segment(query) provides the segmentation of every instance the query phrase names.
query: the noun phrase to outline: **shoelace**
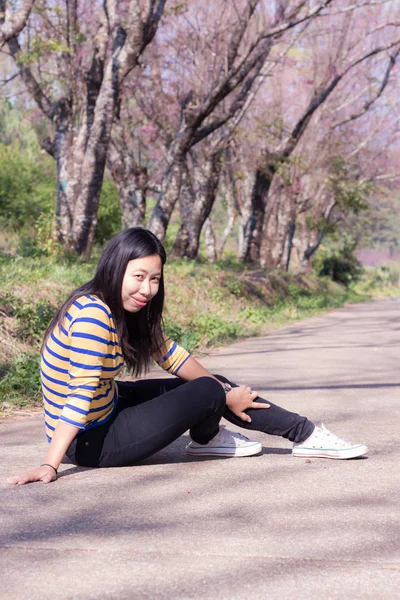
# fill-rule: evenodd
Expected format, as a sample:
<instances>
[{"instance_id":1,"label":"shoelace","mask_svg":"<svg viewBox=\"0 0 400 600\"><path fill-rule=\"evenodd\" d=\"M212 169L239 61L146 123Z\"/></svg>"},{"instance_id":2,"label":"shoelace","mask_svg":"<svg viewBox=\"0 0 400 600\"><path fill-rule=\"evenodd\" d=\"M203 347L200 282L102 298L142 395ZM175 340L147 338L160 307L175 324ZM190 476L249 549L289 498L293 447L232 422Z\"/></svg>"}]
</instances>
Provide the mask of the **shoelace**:
<instances>
[{"instance_id":1,"label":"shoelace","mask_svg":"<svg viewBox=\"0 0 400 600\"><path fill-rule=\"evenodd\" d=\"M225 442L229 441L230 438L236 438L242 441L249 441L249 438L237 432L228 431L225 429L225 425L221 425L220 427L220 431L219 432L215 438L219 437L221 442Z\"/></svg>"},{"instance_id":2,"label":"shoelace","mask_svg":"<svg viewBox=\"0 0 400 600\"><path fill-rule=\"evenodd\" d=\"M322 423L321 426L321 431L320 433L325 435L329 437L331 442L335 444L348 445L352 445L352 444L339 437L326 428Z\"/></svg>"}]
</instances>

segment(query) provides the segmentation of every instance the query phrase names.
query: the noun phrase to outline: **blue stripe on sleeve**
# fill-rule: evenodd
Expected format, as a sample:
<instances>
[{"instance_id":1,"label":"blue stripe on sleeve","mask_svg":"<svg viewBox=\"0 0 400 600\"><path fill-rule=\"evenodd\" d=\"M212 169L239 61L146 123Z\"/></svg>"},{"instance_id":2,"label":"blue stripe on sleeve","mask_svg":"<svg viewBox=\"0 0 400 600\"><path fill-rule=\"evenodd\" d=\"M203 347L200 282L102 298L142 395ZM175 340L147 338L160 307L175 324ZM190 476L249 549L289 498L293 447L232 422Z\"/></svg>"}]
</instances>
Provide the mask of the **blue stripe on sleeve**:
<instances>
[{"instance_id":1,"label":"blue stripe on sleeve","mask_svg":"<svg viewBox=\"0 0 400 600\"><path fill-rule=\"evenodd\" d=\"M89 371L102 371L104 366L100 365L87 365L83 363L79 363L72 361L70 361L70 365L74 367ZM74 379L73 375L72 377L71 375L71 379Z\"/></svg>"},{"instance_id":2,"label":"blue stripe on sleeve","mask_svg":"<svg viewBox=\"0 0 400 600\"><path fill-rule=\"evenodd\" d=\"M66 403L65 408L67 408L69 409L85 416L88 414L88 411L75 406L68 403Z\"/></svg>"},{"instance_id":3,"label":"blue stripe on sleeve","mask_svg":"<svg viewBox=\"0 0 400 600\"><path fill-rule=\"evenodd\" d=\"M56 430L55 429L55 427L50 425L46 420L45 425L46 427L52 431Z\"/></svg>"},{"instance_id":4,"label":"blue stripe on sleeve","mask_svg":"<svg viewBox=\"0 0 400 600\"><path fill-rule=\"evenodd\" d=\"M85 426L78 422L76 422L62 415L61 415L59 419L60 420L76 427L80 429L85 429Z\"/></svg>"},{"instance_id":5,"label":"blue stripe on sleeve","mask_svg":"<svg viewBox=\"0 0 400 600\"><path fill-rule=\"evenodd\" d=\"M174 342L167 354L159 361L159 364L161 364L167 360L176 349L177 348L177 344Z\"/></svg>"},{"instance_id":6,"label":"blue stripe on sleeve","mask_svg":"<svg viewBox=\"0 0 400 600\"><path fill-rule=\"evenodd\" d=\"M67 398L74 398L86 401L90 403L92 401L92 397L87 397L83 395L79 394L72 394L68 393L67 396Z\"/></svg>"},{"instance_id":7,"label":"blue stripe on sleeve","mask_svg":"<svg viewBox=\"0 0 400 600\"><path fill-rule=\"evenodd\" d=\"M73 303L73 305L79 308L80 309L82 309L83 304L82 306L76 299Z\"/></svg>"},{"instance_id":8,"label":"blue stripe on sleeve","mask_svg":"<svg viewBox=\"0 0 400 600\"><path fill-rule=\"evenodd\" d=\"M82 385L74 386L69 383L68 384L68 390L75 390L80 389L84 390L93 391L97 390L97 386Z\"/></svg>"},{"instance_id":9,"label":"blue stripe on sleeve","mask_svg":"<svg viewBox=\"0 0 400 600\"><path fill-rule=\"evenodd\" d=\"M190 357L191 355L189 354L184 360L177 368L174 372L172 373L176 375L181 368Z\"/></svg>"}]
</instances>

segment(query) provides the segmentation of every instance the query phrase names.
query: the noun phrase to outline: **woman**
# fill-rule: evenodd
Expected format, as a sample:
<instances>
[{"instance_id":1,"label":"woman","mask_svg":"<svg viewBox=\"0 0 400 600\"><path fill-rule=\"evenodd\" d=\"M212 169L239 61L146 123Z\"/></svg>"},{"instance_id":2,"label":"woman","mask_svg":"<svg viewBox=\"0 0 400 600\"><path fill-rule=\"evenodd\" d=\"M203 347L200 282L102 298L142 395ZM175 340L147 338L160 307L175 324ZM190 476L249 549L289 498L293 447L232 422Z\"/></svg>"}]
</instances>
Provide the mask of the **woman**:
<instances>
[{"instance_id":1,"label":"woman","mask_svg":"<svg viewBox=\"0 0 400 600\"><path fill-rule=\"evenodd\" d=\"M324 428L318 428L306 418L266 402L248 387L229 383L225 378L212 375L182 348L162 333L162 315L164 296L163 268L166 258L163 246L151 232L142 228L130 228L116 235L104 249L93 279L73 292L59 310L48 327L42 347L41 372L46 432L49 444L43 463L40 467L10 479L8 483L21 485L33 481L48 483L57 479L57 470L65 454L74 464L95 467L111 467L133 464L159 451L190 429L191 440L186 448L187 454L205 456L248 456L259 453L262 448L260 443L229 431L219 424L222 416L238 426L285 437L294 443L292 455L337 458L353 458L367 453L367 446L350 444L336 437ZM136 377L147 371L153 359L165 370L177 376L173 379L147 380L117 383L116 378L124 363Z\"/></svg>"}]
</instances>

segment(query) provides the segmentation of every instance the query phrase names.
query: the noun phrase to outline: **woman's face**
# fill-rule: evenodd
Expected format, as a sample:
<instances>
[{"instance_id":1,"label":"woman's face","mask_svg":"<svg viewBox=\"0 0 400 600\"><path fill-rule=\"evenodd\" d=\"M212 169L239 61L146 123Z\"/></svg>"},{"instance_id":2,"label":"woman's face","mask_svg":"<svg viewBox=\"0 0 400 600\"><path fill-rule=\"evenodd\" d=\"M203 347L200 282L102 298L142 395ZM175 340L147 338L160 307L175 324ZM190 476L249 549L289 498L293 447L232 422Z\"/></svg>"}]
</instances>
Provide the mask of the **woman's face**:
<instances>
[{"instance_id":1,"label":"woman's face","mask_svg":"<svg viewBox=\"0 0 400 600\"><path fill-rule=\"evenodd\" d=\"M158 292L160 280L162 272L162 265L161 258L157 254L131 260L127 265L122 284L122 303L125 310L132 313L140 311Z\"/></svg>"}]
</instances>

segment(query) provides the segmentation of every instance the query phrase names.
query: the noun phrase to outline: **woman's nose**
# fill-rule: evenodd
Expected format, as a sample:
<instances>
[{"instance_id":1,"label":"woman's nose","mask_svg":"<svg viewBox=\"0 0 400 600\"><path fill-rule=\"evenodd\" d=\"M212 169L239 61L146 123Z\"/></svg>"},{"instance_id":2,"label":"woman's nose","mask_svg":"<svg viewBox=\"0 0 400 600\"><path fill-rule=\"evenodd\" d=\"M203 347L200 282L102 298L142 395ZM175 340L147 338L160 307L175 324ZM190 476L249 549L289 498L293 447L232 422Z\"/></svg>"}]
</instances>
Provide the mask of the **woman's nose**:
<instances>
[{"instance_id":1,"label":"woman's nose","mask_svg":"<svg viewBox=\"0 0 400 600\"><path fill-rule=\"evenodd\" d=\"M150 284L149 280L146 279L142 281L142 284L140 288L140 292L145 296L149 296L151 292L150 288Z\"/></svg>"}]
</instances>

